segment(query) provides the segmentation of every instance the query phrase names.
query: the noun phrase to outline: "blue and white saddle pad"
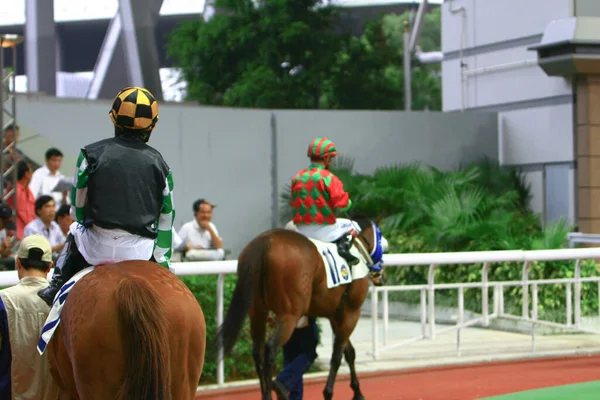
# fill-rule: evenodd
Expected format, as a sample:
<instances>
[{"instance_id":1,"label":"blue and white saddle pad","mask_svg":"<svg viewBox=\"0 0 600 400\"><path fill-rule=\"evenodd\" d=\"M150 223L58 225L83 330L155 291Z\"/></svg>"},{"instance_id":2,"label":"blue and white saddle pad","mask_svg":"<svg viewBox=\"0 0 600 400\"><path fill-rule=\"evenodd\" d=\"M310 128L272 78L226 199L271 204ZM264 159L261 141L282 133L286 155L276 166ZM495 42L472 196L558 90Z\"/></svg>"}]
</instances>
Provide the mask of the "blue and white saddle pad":
<instances>
[{"instance_id":1,"label":"blue and white saddle pad","mask_svg":"<svg viewBox=\"0 0 600 400\"><path fill-rule=\"evenodd\" d=\"M44 352L48 344L60 322L60 315L68 294L77 282L84 276L93 271L96 268L92 266L82 270L76 274L64 284L56 296L48 316L42 330L41 336L38 342L37 349L41 356Z\"/></svg>"}]
</instances>

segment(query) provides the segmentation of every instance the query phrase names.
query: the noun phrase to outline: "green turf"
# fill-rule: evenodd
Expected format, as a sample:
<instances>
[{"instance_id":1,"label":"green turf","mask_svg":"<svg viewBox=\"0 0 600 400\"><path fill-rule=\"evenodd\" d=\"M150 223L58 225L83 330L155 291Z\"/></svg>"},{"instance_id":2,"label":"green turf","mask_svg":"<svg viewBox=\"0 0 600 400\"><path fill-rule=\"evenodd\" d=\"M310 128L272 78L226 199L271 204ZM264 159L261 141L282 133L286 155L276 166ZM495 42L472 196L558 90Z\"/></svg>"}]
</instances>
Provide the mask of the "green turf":
<instances>
[{"instance_id":1,"label":"green turf","mask_svg":"<svg viewBox=\"0 0 600 400\"><path fill-rule=\"evenodd\" d=\"M545 388L526 391L485 398L481 400L596 400L600 399L600 381L594 381L590 382Z\"/></svg>"}]
</instances>

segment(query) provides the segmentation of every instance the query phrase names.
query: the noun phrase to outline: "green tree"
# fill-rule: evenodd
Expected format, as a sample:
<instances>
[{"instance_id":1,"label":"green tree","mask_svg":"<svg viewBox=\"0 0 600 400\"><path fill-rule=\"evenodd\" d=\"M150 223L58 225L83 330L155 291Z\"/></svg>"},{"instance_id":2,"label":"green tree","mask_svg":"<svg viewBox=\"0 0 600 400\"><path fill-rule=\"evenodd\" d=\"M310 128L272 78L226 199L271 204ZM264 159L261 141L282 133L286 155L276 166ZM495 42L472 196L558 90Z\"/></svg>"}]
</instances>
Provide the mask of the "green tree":
<instances>
[{"instance_id":1,"label":"green tree","mask_svg":"<svg viewBox=\"0 0 600 400\"><path fill-rule=\"evenodd\" d=\"M249 0L220 0L217 5L228 12L216 15L207 23L201 19L183 24L171 34L167 51L182 72L183 78L188 84L188 99L197 101L201 104L264 108L403 109L402 41L398 42L397 23L401 17L390 16L368 23L362 37L354 37L335 31L340 25L338 7L324 5L322 0L275 0L254 2ZM413 70L413 109L441 109L441 94L438 76L416 64ZM436 43L425 38L435 37L435 33L427 33L422 43Z\"/></svg>"},{"instance_id":2,"label":"green tree","mask_svg":"<svg viewBox=\"0 0 600 400\"><path fill-rule=\"evenodd\" d=\"M248 0L221 0L216 5L231 11L226 14L216 15L206 23L202 19L182 24L171 36L168 51L181 69L188 84L188 98L204 104L247 107L318 108L321 95L321 83L334 62L342 37L335 35L330 28L338 16L334 7L319 7L321 0L272 0L255 3ZM301 67L301 73L293 73Z\"/></svg>"}]
</instances>

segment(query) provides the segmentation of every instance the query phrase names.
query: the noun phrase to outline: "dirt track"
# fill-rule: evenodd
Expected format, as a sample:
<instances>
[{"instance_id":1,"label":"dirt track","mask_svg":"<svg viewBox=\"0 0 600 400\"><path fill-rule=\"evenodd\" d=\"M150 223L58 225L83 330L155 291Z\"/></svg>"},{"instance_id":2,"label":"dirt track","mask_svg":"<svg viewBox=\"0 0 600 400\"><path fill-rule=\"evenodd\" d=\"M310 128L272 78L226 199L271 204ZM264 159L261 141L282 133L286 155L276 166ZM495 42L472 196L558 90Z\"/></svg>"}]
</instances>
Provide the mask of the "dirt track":
<instances>
[{"instance_id":1,"label":"dirt track","mask_svg":"<svg viewBox=\"0 0 600 400\"><path fill-rule=\"evenodd\" d=\"M505 362L486 363L452 367L436 367L423 369L361 374L360 381L362 392L367 399L421 400L471 400L496 395L538 388L590 381L600 379L600 355L594 355ZM241 400L260 399L260 394L258 385L241 388L229 389L210 392L199 393L195 399ZM305 381L304 399L322 399L325 378L318 378ZM345 375L339 377L334 388L334 399L352 399L352 392L349 386L349 377Z\"/></svg>"}]
</instances>

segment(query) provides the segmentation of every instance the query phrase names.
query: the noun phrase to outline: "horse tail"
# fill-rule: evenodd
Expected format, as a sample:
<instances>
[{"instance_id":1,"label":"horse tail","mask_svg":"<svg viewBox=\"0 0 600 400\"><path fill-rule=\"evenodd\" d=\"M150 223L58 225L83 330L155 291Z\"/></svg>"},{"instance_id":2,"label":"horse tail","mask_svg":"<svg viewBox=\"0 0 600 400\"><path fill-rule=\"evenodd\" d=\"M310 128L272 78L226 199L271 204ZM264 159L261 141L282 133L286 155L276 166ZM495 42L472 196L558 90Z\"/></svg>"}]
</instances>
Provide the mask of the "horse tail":
<instances>
[{"instance_id":1,"label":"horse tail","mask_svg":"<svg viewBox=\"0 0 600 400\"><path fill-rule=\"evenodd\" d=\"M255 290L256 279L258 274L258 282L261 293L264 289L264 270L266 262L266 256L270 248L271 242L267 236L260 236L253 241L244 251L240 256L238 261L237 280L232 299L223 323L219 328L217 334L217 343L222 343L225 356L230 354L243 326L245 318L249 311Z\"/></svg>"},{"instance_id":2,"label":"horse tail","mask_svg":"<svg viewBox=\"0 0 600 400\"><path fill-rule=\"evenodd\" d=\"M121 280L118 284L115 292L118 316L121 328L126 376L116 399L165 400L171 400L171 383L169 335L168 323L163 303L154 289L146 282L140 279L130 277Z\"/></svg>"}]
</instances>

